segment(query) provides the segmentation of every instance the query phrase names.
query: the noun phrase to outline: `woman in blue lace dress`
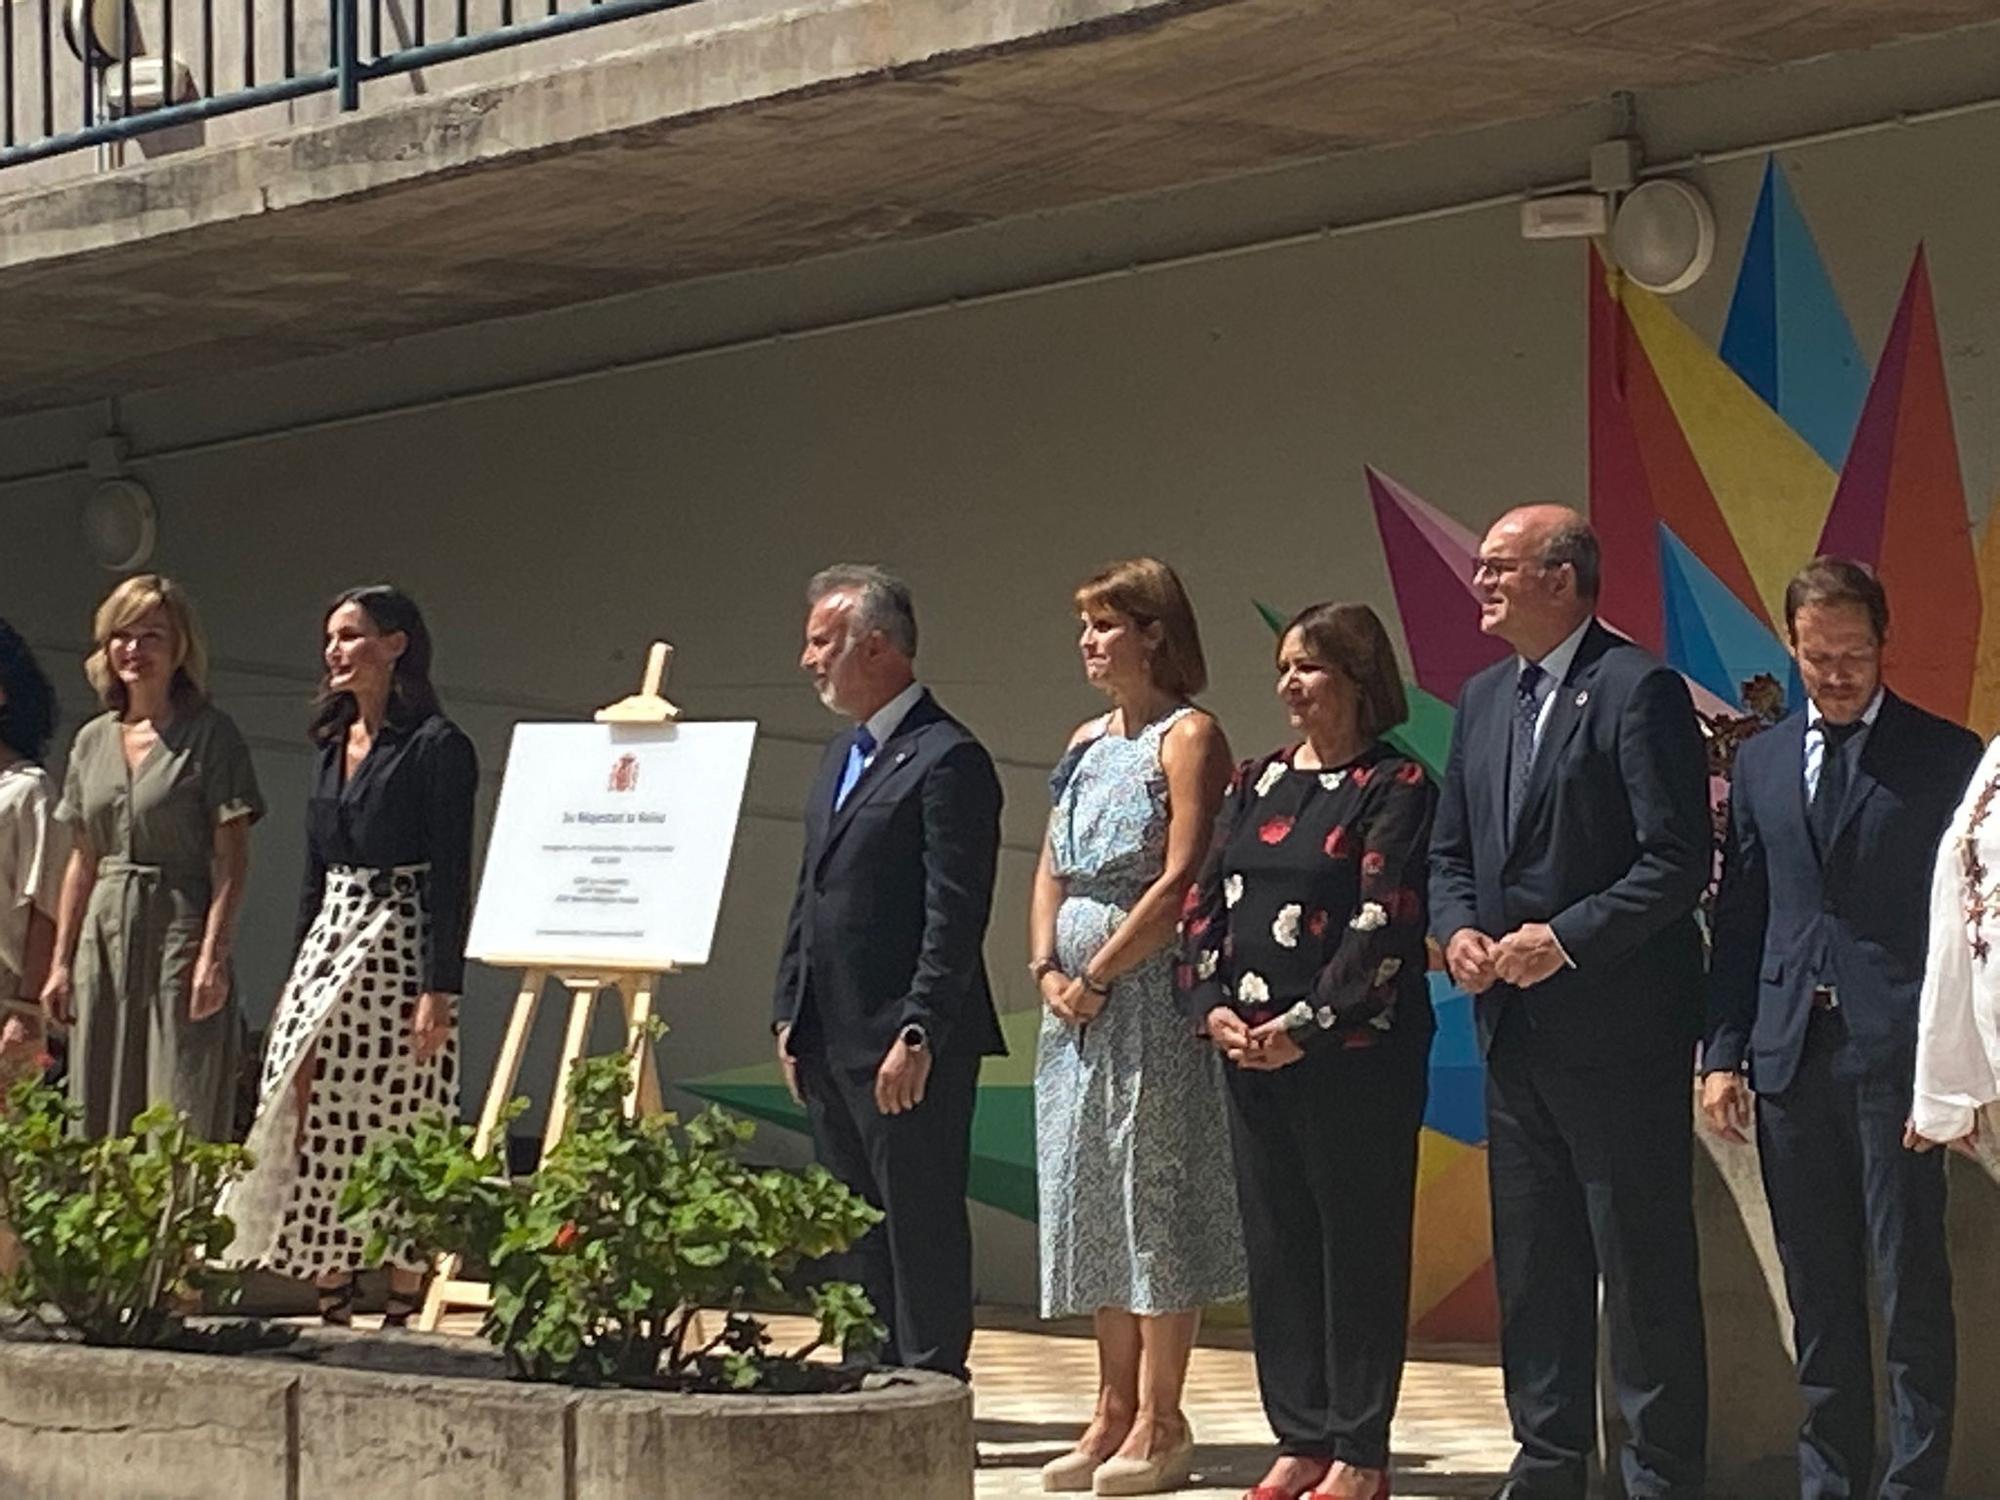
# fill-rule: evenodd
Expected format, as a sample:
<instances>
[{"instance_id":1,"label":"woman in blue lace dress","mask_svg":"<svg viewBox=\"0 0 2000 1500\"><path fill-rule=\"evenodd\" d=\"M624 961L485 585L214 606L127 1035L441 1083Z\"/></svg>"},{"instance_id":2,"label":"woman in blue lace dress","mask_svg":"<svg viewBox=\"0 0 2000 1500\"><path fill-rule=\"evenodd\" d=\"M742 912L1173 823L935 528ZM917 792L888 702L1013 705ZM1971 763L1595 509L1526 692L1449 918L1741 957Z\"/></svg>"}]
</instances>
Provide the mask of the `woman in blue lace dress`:
<instances>
[{"instance_id":1,"label":"woman in blue lace dress","mask_svg":"<svg viewBox=\"0 0 2000 1500\"><path fill-rule=\"evenodd\" d=\"M1044 1489L1145 1495L1186 1481L1193 1440L1179 1400L1202 1306L1243 1295L1245 1279L1218 1059L1176 1007L1171 952L1183 900L1201 865L1231 767L1228 745L1216 721L1188 701L1207 677L1194 617L1180 582L1166 564L1144 558L1111 565L1077 590L1084 672L1114 706L1078 729L1052 779L1054 806L1031 905L1031 966L1045 1003L1036 1074L1043 1316L1093 1316L1101 1374L1095 1414L1075 1449L1044 1469Z\"/></svg>"}]
</instances>

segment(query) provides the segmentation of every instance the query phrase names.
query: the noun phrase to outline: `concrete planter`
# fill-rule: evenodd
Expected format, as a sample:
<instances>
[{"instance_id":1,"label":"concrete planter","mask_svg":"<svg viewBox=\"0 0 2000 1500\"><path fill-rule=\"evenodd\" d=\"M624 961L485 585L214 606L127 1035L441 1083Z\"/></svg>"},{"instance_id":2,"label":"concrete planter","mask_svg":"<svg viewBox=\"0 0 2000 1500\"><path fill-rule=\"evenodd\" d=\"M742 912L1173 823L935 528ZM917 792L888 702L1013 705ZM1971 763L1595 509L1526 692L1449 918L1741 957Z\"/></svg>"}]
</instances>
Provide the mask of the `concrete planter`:
<instances>
[{"instance_id":1,"label":"concrete planter","mask_svg":"<svg viewBox=\"0 0 2000 1500\"><path fill-rule=\"evenodd\" d=\"M430 1500L711 1500L720 1495L894 1497L898 1500L971 1500L974 1450L970 1391L945 1377L901 1371L858 1393L796 1397L702 1396L582 1390L506 1381L492 1352L459 1340L313 1332L285 1352L237 1357L0 1341L0 1493L46 1500L343 1500L374 1494L421 1496Z\"/></svg>"}]
</instances>

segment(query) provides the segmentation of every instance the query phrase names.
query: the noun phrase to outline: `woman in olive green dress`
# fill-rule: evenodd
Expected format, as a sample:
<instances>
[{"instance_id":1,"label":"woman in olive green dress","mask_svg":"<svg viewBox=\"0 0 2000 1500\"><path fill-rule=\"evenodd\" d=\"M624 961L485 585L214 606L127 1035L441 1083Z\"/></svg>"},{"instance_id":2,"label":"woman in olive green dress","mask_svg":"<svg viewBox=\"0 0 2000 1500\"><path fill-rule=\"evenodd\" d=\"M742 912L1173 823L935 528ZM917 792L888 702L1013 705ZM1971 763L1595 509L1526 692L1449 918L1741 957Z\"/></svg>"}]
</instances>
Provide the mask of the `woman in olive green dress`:
<instances>
[{"instance_id":1,"label":"woman in olive green dress","mask_svg":"<svg viewBox=\"0 0 2000 1500\"><path fill-rule=\"evenodd\" d=\"M248 866L248 827L264 811L247 748L235 725L207 700L205 647L191 604L177 583L146 573L124 581L99 607L87 675L108 710L79 730L70 753L58 815L73 837L59 902L55 958L42 997L51 1021L71 1026L70 1094L82 1111L81 1129L91 1137L121 1132L149 1105L161 1101L188 1115L193 1131L215 1140L229 1136L240 1030L229 959Z\"/></svg>"}]
</instances>

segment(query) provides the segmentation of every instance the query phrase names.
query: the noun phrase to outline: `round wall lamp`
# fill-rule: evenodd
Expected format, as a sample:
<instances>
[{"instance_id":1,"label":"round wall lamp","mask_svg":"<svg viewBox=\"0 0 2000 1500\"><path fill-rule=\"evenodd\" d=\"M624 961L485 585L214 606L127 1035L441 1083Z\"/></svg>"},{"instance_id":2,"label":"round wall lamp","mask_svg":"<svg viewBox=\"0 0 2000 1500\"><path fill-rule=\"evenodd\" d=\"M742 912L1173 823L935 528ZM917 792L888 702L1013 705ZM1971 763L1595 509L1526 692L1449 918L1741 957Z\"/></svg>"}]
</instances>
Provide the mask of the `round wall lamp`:
<instances>
[{"instance_id":1,"label":"round wall lamp","mask_svg":"<svg viewBox=\"0 0 2000 1500\"><path fill-rule=\"evenodd\" d=\"M99 483L85 502L81 515L85 543L94 561L110 572L128 572L142 568L151 558L157 538L157 512L149 491L135 480L116 477Z\"/></svg>"},{"instance_id":2,"label":"round wall lamp","mask_svg":"<svg viewBox=\"0 0 2000 1500\"><path fill-rule=\"evenodd\" d=\"M1634 283L1654 293L1671 294L1690 289L1708 269L1714 257L1716 235L1714 216L1705 196L1695 186L1678 178L1655 178L1639 184L1625 196L1615 215L1611 238L1613 255L1619 267Z\"/></svg>"},{"instance_id":3,"label":"round wall lamp","mask_svg":"<svg viewBox=\"0 0 2000 1500\"><path fill-rule=\"evenodd\" d=\"M80 59L102 67L118 63L130 56L135 58L145 51L134 10L127 0L67 0L62 11L63 36L72 53Z\"/></svg>"}]
</instances>

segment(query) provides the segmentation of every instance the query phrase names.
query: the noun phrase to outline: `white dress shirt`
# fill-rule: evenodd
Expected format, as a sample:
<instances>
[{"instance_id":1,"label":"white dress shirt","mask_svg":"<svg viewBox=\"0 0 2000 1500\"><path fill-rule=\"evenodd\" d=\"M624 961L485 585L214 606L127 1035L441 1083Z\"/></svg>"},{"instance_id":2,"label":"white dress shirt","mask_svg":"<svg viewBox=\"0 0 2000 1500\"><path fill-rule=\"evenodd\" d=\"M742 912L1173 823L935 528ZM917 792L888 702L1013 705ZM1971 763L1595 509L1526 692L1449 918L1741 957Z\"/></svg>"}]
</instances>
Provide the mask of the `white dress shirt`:
<instances>
[{"instance_id":1,"label":"white dress shirt","mask_svg":"<svg viewBox=\"0 0 2000 1500\"><path fill-rule=\"evenodd\" d=\"M1822 716L1818 707L1808 699L1804 757L1804 777L1807 800L1809 804L1816 794L1826 746L1826 735L1821 728ZM1853 736L1856 741L1865 741L1880 712L1886 691L1879 686L1859 718L1864 728ZM1858 757L1861 751L1858 746L1848 754Z\"/></svg>"},{"instance_id":2,"label":"white dress shirt","mask_svg":"<svg viewBox=\"0 0 2000 1500\"><path fill-rule=\"evenodd\" d=\"M861 768L863 775L879 754L882 747L921 698L925 690L920 682L914 681L867 719L864 724L874 741L874 747L863 760Z\"/></svg>"},{"instance_id":3,"label":"white dress shirt","mask_svg":"<svg viewBox=\"0 0 2000 1500\"><path fill-rule=\"evenodd\" d=\"M1584 636L1594 622L1594 616L1587 619L1569 636L1543 656L1537 663L1545 674L1535 688L1539 700L1535 729L1535 747L1538 752L1558 689L1562 686ZM1517 675L1529 665L1525 657L1517 657Z\"/></svg>"},{"instance_id":4,"label":"white dress shirt","mask_svg":"<svg viewBox=\"0 0 2000 1500\"><path fill-rule=\"evenodd\" d=\"M1927 964L1921 991L1912 1121L1918 1133L1934 1141L1957 1140L1973 1130L1978 1109L2000 1098L2000 902L1993 894L2000 885L2000 794L1991 800L1987 814L1971 837L1986 874L1982 887L1992 908L1974 923L1967 916L1969 885L1964 852L1975 806L1989 785L2000 777L2000 737L1988 747L1939 847L1934 871ZM1989 947L1983 960L1973 951L1976 938Z\"/></svg>"}]
</instances>

